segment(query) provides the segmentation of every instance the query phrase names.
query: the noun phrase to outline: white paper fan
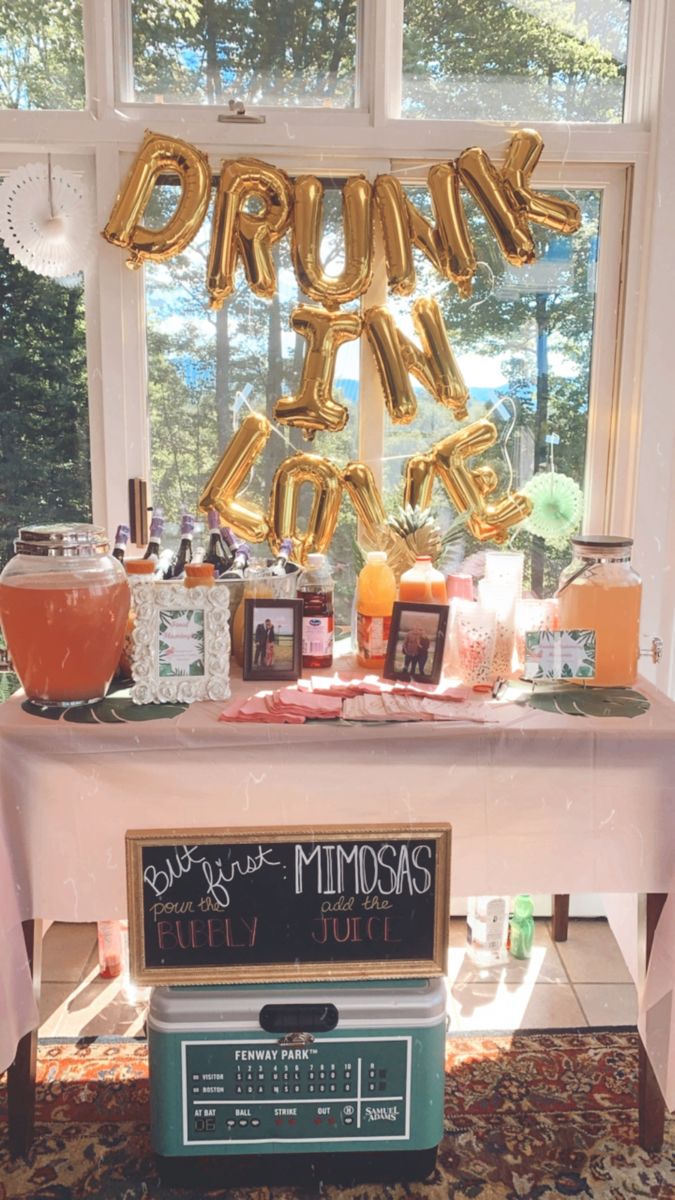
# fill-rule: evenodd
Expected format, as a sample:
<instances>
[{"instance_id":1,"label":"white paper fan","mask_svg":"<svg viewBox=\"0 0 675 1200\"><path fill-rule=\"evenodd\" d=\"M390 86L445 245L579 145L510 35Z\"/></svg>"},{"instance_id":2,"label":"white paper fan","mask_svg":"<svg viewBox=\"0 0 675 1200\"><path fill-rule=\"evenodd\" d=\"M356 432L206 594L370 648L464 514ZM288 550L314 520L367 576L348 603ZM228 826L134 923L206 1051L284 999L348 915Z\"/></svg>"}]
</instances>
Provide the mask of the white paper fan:
<instances>
[{"instance_id":1,"label":"white paper fan","mask_svg":"<svg viewBox=\"0 0 675 1200\"><path fill-rule=\"evenodd\" d=\"M0 237L9 251L22 265L39 274L57 278L72 275L85 267L93 245L95 230L93 201L80 176L69 170L39 163L29 163L11 171L0 184Z\"/></svg>"}]
</instances>

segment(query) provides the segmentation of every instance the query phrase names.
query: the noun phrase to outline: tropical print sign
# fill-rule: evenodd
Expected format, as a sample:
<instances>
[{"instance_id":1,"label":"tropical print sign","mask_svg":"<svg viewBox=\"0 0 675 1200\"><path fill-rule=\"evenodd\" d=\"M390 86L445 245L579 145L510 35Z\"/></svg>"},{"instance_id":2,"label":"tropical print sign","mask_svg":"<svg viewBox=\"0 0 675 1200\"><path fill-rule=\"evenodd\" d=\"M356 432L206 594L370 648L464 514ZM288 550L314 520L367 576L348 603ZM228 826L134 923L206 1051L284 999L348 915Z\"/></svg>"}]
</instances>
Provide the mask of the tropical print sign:
<instances>
[{"instance_id":1,"label":"tropical print sign","mask_svg":"<svg viewBox=\"0 0 675 1200\"><path fill-rule=\"evenodd\" d=\"M596 650L596 630L580 629L579 630L541 631L526 632L525 637L526 647L524 677L531 680L542 679L585 679L592 680L595 676Z\"/></svg>"},{"instance_id":2,"label":"tropical print sign","mask_svg":"<svg viewBox=\"0 0 675 1200\"><path fill-rule=\"evenodd\" d=\"M164 678L180 676L203 677L205 673L205 645L204 612L200 609L192 610L159 610L159 676Z\"/></svg>"}]
</instances>

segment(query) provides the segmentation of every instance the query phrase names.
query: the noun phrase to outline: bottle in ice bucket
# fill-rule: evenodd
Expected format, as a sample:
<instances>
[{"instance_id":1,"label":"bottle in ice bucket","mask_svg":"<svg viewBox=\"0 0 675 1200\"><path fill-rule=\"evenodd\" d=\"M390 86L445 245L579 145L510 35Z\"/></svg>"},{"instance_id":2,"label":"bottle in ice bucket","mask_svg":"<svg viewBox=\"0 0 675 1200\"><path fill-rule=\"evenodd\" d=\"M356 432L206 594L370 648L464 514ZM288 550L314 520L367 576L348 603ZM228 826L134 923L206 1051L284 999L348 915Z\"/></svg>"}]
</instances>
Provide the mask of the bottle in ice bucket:
<instances>
[{"instance_id":1,"label":"bottle in ice bucket","mask_svg":"<svg viewBox=\"0 0 675 1200\"><path fill-rule=\"evenodd\" d=\"M180 534L181 538L178 550L168 573L167 578L178 579L183 576L187 564L192 562L192 544L195 520L192 515L184 513L181 519L181 525Z\"/></svg>"},{"instance_id":2,"label":"bottle in ice bucket","mask_svg":"<svg viewBox=\"0 0 675 1200\"><path fill-rule=\"evenodd\" d=\"M208 516L209 539L203 562L214 565L215 575L219 577L225 573L233 563L234 555L224 542L219 527L219 513L214 509L209 509Z\"/></svg>"},{"instance_id":3,"label":"bottle in ice bucket","mask_svg":"<svg viewBox=\"0 0 675 1200\"><path fill-rule=\"evenodd\" d=\"M509 896L481 896L469 898L467 904L467 951L471 959L479 966L488 966L497 965L507 960L507 944L509 920Z\"/></svg>"},{"instance_id":4,"label":"bottle in ice bucket","mask_svg":"<svg viewBox=\"0 0 675 1200\"><path fill-rule=\"evenodd\" d=\"M154 559L158 562L161 552L161 544L164 528L164 520L162 511L158 509L154 512L151 523L148 543L143 557L146 559Z\"/></svg>"},{"instance_id":5,"label":"bottle in ice bucket","mask_svg":"<svg viewBox=\"0 0 675 1200\"><path fill-rule=\"evenodd\" d=\"M384 666L394 603L396 599L396 581L394 573L389 566L385 552L374 551L367 554L366 563L360 572L357 584L356 612L357 630L357 658L360 666L378 671Z\"/></svg>"},{"instance_id":6,"label":"bottle in ice bucket","mask_svg":"<svg viewBox=\"0 0 675 1200\"><path fill-rule=\"evenodd\" d=\"M307 555L307 565L298 578L297 595L303 602L302 635L303 650L302 655L302 667L318 669L331 667L333 660L334 620L334 586L332 572L324 554L315 553Z\"/></svg>"},{"instance_id":7,"label":"bottle in ice bucket","mask_svg":"<svg viewBox=\"0 0 675 1200\"><path fill-rule=\"evenodd\" d=\"M118 561L123 562L130 536L130 528L126 525L122 524L117 527L114 546L112 554Z\"/></svg>"},{"instance_id":8,"label":"bottle in ice bucket","mask_svg":"<svg viewBox=\"0 0 675 1200\"><path fill-rule=\"evenodd\" d=\"M6 564L0 576L0 618L9 654L29 700L38 703L65 707L95 702L104 696L120 659L129 607L129 589L124 568L110 553L105 531L89 524L30 526L22 529L15 543L16 555Z\"/></svg>"},{"instance_id":9,"label":"bottle in ice bucket","mask_svg":"<svg viewBox=\"0 0 675 1200\"><path fill-rule=\"evenodd\" d=\"M224 529L222 532L223 536L234 555L230 568L220 577L227 580L243 579L249 564L250 556L250 549L247 543L236 538L231 531Z\"/></svg>"},{"instance_id":10,"label":"bottle in ice bucket","mask_svg":"<svg viewBox=\"0 0 675 1200\"><path fill-rule=\"evenodd\" d=\"M557 593L560 629L596 630L595 673L592 678L576 677L581 682L596 686L627 687L635 683L639 650L639 629L642 587L640 578L631 566L632 538L607 536L576 536L571 539L575 557L573 561L562 573Z\"/></svg>"},{"instance_id":11,"label":"bottle in ice bucket","mask_svg":"<svg viewBox=\"0 0 675 1200\"><path fill-rule=\"evenodd\" d=\"M270 574L277 576L282 576L286 574L288 569L292 570L294 568L289 568L289 562L292 551L292 540L288 538L282 540L279 548L279 552L270 569Z\"/></svg>"},{"instance_id":12,"label":"bottle in ice bucket","mask_svg":"<svg viewBox=\"0 0 675 1200\"><path fill-rule=\"evenodd\" d=\"M433 567L431 556L418 556L412 568L401 575L399 587L399 600L414 603L447 604L447 594L445 576Z\"/></svg>"}]
</instances>

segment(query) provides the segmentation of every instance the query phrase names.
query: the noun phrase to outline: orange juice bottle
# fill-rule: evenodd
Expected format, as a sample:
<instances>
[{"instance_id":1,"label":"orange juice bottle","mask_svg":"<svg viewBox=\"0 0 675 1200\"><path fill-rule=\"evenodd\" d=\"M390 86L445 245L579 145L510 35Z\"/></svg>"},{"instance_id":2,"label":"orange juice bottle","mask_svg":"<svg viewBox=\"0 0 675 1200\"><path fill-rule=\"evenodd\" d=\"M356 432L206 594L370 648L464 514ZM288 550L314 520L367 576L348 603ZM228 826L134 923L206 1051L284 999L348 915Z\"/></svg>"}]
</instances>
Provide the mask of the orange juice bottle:
<instances>
[{"instance_id":1,"label":"orange juice bottle","mask_svg":"<svg viewBox=\"0 0 675 1200\"><path fill-rule=\"evenodd\" d=\"M402 574L399 586L399 600L414 603L447 604L447 594L445 576L433 567L431 556L418 556L412 568Z\"/></svg>"},{"instance_id":2,"label":"orange juice bottle","mask_svg":"<svg viewBox=\"0 0 675 1200\"><path fill-rule=\"evenodd\" d=\"M396 582L394 574L388 565L385 552L372 552L367 555L366 563L359 574L357 586L357 658L361 666L379 671L384 665L393 607L396 597Z\"/></svg>"},{"instance_id":3,"label":"orange juice bottle","mask_svg":"<svg viewBox=\"0 0 675 1200\"><path fill-rule=\"evenodd\" d=\"M212 563L201 562L199 563L186 563L184 570L184 586L187 588L193 588L201 586L215 586L215 569Z\"/></svg>"}]
</instances>

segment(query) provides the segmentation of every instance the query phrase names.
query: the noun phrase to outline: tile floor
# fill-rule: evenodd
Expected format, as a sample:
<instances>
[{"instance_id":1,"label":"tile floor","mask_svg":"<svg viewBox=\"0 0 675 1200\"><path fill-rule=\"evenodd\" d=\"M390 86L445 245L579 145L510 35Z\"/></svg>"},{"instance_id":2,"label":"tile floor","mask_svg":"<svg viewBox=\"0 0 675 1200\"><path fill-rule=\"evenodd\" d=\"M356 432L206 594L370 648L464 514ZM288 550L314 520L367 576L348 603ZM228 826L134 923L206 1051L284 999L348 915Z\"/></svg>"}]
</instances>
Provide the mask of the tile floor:
<instances>
[{"instance_id":1,"label":"tile floor","mask_svg":"<svg viewBox=\"0 0 675 1200\"><path fill-rule=\"evenodd\" d=\"M488 969L475 966L465 953L465 920L458 918L450 922L448 986L451 1027L456 1031L479 1031L619 1025L634 1025L637 1013L636 992L606 920L571 920L567 943L552 942L549 922L538 919L532 957L524 963L511 958L505 965ZM137 1035L143 1031L148 992L135 990L121 979L105 981L99 978L95 925L54 924L49 928L44 941L40 1036Z\"/></svg>"}]
</instances>

